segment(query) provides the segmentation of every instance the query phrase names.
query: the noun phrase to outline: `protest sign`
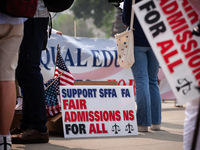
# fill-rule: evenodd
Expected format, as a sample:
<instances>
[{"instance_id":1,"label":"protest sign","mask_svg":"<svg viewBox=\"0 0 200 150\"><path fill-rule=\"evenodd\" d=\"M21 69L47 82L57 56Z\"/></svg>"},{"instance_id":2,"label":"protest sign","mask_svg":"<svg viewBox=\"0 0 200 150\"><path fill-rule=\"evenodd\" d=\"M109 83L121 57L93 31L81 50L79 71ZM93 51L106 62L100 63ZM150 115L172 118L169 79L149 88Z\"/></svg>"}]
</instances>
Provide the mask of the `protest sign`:
<instances>
[{"instance_id":1,"label":"protest sign","mask_svg":"<svg viewBox=\"0 0 200 150\"><path fill-rule=\"evenodd\" d=\"M185 102L197 99L199 95L196 87L200 85L200 38L191 34L193 28L197 25L198 21L198 17L197 15L190 5L187 0L146 0L140 2L133 6L136 15L144 31L155 54L160 64L165 75L168 80L172 90L174 93L178 101L183 104Z\"/></svg>"},{"instance_id":2,"label":"protest sign","mask_svg":"<svg viewBox=\"0 0 200 150\"><path fill-rule=\"evenodd\" d=\"M125 136L136 135L138 134L135 108L134 101L133 86L69 86L61 86L60 89L61 98L62 114L63 125L64 137L67 138L95 137L120 136Z\"/></svg>"}]
</instances>

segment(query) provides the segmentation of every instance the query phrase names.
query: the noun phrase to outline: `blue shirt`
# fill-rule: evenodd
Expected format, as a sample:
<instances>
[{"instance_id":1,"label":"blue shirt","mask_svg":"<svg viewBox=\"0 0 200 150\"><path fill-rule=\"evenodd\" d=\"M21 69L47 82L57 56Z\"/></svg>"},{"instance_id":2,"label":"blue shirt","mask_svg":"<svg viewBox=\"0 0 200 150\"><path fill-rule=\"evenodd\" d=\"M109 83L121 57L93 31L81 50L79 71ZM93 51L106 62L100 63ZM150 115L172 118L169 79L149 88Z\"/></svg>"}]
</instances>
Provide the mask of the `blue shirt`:
<instances>
[{"instance_id":1,"label":"blue shirt","mask_svg":"<svg viewBox=\"0 0 200 150\"><path fill-rule=\"evenodd\" d=\"M4 13L1 13L0 11L0 24L10 24L15 25L16 24L20 24L27 20L27 18L13 17Z\"/></svg>"}]
</instances>

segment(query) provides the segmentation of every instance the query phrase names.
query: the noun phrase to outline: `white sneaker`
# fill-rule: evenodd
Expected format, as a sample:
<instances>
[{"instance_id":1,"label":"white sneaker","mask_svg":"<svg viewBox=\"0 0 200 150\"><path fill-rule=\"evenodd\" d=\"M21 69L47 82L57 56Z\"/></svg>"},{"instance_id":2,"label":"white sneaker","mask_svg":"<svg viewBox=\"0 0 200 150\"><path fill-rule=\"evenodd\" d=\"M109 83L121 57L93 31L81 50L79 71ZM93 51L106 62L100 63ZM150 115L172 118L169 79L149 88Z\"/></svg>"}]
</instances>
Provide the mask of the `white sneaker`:
<instances>
[{"instance_id":1,"label":"white sneaker","mask_svg":"<svg viewBox=\"0 0 200 150\"><path fill-rule=\"evenodd\" d=\"M174 103L174 107L183 107L183 105L179 104L177 100L175 100Z\"/></svg>"},{"instance_id":2,"label":"white sneaker","mask_svg":"<svg viewBox=\"0 0 200 150\"><path fill-rule=\"evenodd\" d=\"M0 137L0 150L11 150L11 136L6 136L4 137Z\"/></svg>"},{"instance_id":3,"label":"white sneaker","mask_svg":"<svg viewBox=\"0 0 200 150\"><path fill-rule=\"evenodd\" d=\"M138 126L138 132L148 132L148 126Z\"/></svg>"},{"instance_id":4,"label":"white sneaker","mask_svg":"<svg viewBox=\"0 0 200 150\"><path fill-rule=\"evenodd\" d=\"M159 128L161 128L161 124L154 124L151 126L151 130L156 131L162 130Z\"/></svg>"}]
</instances>

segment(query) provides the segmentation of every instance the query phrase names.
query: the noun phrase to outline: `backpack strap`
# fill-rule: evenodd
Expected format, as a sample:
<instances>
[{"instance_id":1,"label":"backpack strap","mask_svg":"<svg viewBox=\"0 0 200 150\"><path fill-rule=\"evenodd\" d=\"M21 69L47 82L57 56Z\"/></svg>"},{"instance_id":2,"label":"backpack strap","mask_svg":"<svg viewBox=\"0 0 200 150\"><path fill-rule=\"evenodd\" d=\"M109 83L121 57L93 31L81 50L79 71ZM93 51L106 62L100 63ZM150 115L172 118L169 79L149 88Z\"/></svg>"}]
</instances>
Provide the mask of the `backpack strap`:
<instances>
[{"instance_id":1,"label":"backpack strap","mask_svg":"<svg viewBox=\"0 0 200 150\"><path fill-rule=\"evenodd\" d=\"M134 17L134 12L133 7L131 7L131 16L130 29L134 30L133 29L133 25ZM135 0L132 0L132 6L135 4Z\"/></svg>"}]
</instances>

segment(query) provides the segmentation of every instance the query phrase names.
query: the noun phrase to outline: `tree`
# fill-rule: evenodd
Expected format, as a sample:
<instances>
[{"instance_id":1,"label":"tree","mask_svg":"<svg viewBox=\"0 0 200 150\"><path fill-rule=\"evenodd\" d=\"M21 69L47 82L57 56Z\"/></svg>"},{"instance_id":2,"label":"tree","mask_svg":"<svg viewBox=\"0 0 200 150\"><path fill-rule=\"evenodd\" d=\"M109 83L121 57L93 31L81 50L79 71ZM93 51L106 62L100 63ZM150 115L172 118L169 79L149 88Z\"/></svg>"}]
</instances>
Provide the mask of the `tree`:
<instances>
[{"instance_id":1,"label":"tree","mask_svg":"<svg viewBox=\"0 0 200 150\"><path fill-rule=\"evenodd\" d=\"M94 24L98 27L102 27L100 26L104 25L106 19L108 15L114 16L114 7L110 4L109 4L107 0L76 0L72 8L71 9L73 12L76 18L81 18L85 19L92 18L94 19Z\"/></svg>"},{"instance_id":2,"label":"tree","mask_svg":"<svg viewBox=\"0 0 200 150\"><path fill-rule=\"evenodd\" d=\"M76 0L74 3L72 8L71 9L73 12L76 18L82 18L85 20L92 18L94 23L97 28L102 28L107 34L109 37L112 30L112 24L114 21L115 17L115 13L116 9L110 4L109 4L107 0Z\"/></svg>"},{"instance_id":3,"label":"tree","mask_svg":"<svg viewBox=\"0 0 200 150\"><path fill-rule=\"evenodd\" d=\"M74 34L74 16L70 14L60 13L62 14L58 14L54 20L53 18L53 28L57 30L62 32L64 34L70 36L74 36L75 32ZM96 36L92 33L92 29L88 27L86 23L82 20L80 19L76 21L77 27L77 33L76 31L77 35L75 36L84 37L94 37Z\"/></svg>"},{"instance_id":4,"label":"tree","mask_svg":"<svg viewBox=\"0 0 200 150\"><path fill-rule=\"evenodd\" d=\"M116 14L115 23L114 21L111 34L112 38L116 33L120 33L124 31L125 31L126 28L125 27L122 22L121 17L121 13L122 13L120 9L117 9Z\"/></svg>"},{"instance_id":5,"label":"tree","mask_svg":"<svg viewBox=\"0 0 200 150\"><path fill-rule=\"evenodd\" d=\"M54 19L53 26L55 29L60 30L64 34L73 36L74 34L74 20L76 20L77 24L77 36L92 37L105 38L105 37L109 38L110 37L115 35L113 34L119 33L125 30L125 29L121 20L121 11L109 3L108 4L108 0L75 0L74 4L72 6L68 11L69 12L68 15L61 13L57 15Z\"/></svg>"}]
</instances>

